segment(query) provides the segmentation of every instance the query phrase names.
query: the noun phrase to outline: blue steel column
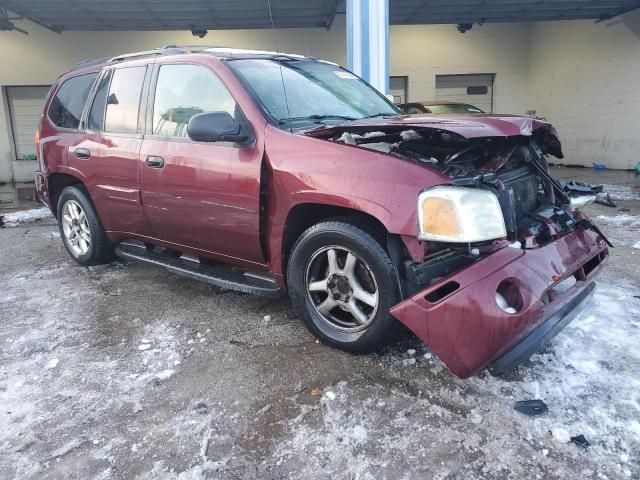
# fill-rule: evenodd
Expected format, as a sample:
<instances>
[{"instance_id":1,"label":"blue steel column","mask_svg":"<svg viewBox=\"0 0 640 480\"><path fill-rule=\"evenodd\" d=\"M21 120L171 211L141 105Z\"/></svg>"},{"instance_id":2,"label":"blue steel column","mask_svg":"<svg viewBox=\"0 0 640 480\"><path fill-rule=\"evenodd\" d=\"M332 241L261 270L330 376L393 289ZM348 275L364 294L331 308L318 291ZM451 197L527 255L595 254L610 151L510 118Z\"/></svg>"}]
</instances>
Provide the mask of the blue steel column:
<instances>
[{"instance_id":1,"label":"blue steel column","mask_svg":"<svg viewBox=\"0 0 640 480\"><path fill-rule=\"evenodd\" d=\"M349 69L367 81L382 93L387 95L389 88L389 7L388 0L347 0L346 15L348 65Z\"/></svg>"}]
</instances>

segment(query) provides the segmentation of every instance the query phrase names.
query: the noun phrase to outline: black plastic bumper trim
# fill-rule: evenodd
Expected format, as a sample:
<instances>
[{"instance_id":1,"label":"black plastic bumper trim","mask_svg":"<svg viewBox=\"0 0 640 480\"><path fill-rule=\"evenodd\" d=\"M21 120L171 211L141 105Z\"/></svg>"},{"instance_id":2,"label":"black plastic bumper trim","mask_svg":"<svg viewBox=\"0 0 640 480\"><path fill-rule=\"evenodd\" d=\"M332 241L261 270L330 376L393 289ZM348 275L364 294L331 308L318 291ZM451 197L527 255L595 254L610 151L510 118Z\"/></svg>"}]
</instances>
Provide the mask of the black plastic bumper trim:
<instances>
[{"instance_id":1,"label":"black plastic bumper trim","mask_svg":"<svg viewBox=\"0 0 640 480\"><path fill-rule=\"evenodd\" d=\"M526 337L510 350L491 364L488 368L491 374L495 376L501 375L510 371L542 349L567 325L582 311L582 309L593 294L596 286L594 282L591 282L564 306L550 316L546 321L536 328Z\"/></svg>"}]
</instances>

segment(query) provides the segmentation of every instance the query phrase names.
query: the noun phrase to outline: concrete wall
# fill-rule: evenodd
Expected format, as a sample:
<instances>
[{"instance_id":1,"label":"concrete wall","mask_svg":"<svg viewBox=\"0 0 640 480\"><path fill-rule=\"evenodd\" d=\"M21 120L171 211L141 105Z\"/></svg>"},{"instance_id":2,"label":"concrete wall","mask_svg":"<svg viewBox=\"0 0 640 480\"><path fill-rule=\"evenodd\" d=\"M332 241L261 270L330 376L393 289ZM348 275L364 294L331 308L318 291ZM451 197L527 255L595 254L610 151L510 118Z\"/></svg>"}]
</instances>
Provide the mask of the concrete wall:
<instances>
[{"instance_id":1,"label":"concrete wall","mask_svg":"<svg viewBox=\"0 0 640 480\"><path fill-rule=\"evenodd\" d=\"M453 25L392 26L390 30L390 75L409 75L408 96L410 100L435 100L435 84L436 74L458 74L489 73L496 74L494 85L494 113L505 113L524 114L526 109L529 36L530 24L490 24L481 26L476 25L469 31L461 35Z\"/></svg>"},{"instance_id":2,"label":"concrete wall","mask_svg":"<svg viewBox=\"0 0 640 480\"><path fill-rule=\"evenodd\" d=\"M640 12L635 12L613 21L596 24L592 21L555 22L534 24L531 31L531 50L529 60L529 79L528 108L537 110L537 115L545 117L556 126L562 139L568 164L590 165L594 162L602 162L613 168L633 168L640 160Z\"/></svg>"}]
</instances>

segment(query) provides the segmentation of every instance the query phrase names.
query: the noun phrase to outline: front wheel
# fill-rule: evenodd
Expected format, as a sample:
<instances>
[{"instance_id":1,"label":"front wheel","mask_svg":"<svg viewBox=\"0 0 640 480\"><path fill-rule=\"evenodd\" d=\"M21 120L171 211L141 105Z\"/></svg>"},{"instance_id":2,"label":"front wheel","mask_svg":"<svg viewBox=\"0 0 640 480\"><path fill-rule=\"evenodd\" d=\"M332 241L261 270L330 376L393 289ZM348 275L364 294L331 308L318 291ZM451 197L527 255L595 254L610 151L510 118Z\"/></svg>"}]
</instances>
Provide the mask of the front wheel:
<instances>
[{"instance_id":1,"label":"front wheel","mask_svg":"<svg viewBox=\"0 0 640 480\"><path fill-rule=\"evenodd\" d=\"M288 263L287 282L292 303L308 329L323 342L354 353L362 353L377 350L391 339L396 322L388 311L400 300L394 266L387 253L365 228L346 220L321 222L303 233L294 246Z\"/></svg>"},{"instance_id":2,"label":"front wheel","mask_svg":"<svg viewBox=\"0 0 640 480\"><path fill-rule=\"evenodd\" d=\"M76 186L69 186L62 191L58 203L57 210L60 233L67 251L74 260L84 266L89 266L108 263L113 259L113 247L106 236L96 212L84 189Z\"/></svg>"}]
</instances>

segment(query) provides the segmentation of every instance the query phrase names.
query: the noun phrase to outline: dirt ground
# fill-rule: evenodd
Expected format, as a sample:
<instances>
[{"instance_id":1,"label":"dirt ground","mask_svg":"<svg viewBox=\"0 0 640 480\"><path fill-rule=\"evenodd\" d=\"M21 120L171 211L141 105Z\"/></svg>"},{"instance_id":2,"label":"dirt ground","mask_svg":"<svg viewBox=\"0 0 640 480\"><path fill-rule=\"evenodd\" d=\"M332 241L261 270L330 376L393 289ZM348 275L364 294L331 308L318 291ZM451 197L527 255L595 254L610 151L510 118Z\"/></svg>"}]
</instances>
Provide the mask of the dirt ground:
<instances>
[{"instance_id":1,"label":"dirt ground","mask_svg":"<svg viewBox=\"0 0 640 480\"><path fill-rule=\"evenodd\" d=\"M588 170L555 169L555 176L607 183L618 208L590 207L588 212L615 244L593 302L547 349L510 375L496 379L485 373L468 380L459 380L418 340L408 335L379 354L352 356L317 343L296 317L287 298L273 299L220 291L150 266L118 263L86 270L73 263L64 249L53 218L37 213L0 230L0 479L80 478L85 479L255 479L578 478L595 479L640 478L640 182L630 174L611 171L596 177ZM538 398L548 403L549 411L537 417L527 417L513 410L514 401ZM584 435L592 445L587 449L561 440L566 436Z\"/></svg>"}]
</instances>

